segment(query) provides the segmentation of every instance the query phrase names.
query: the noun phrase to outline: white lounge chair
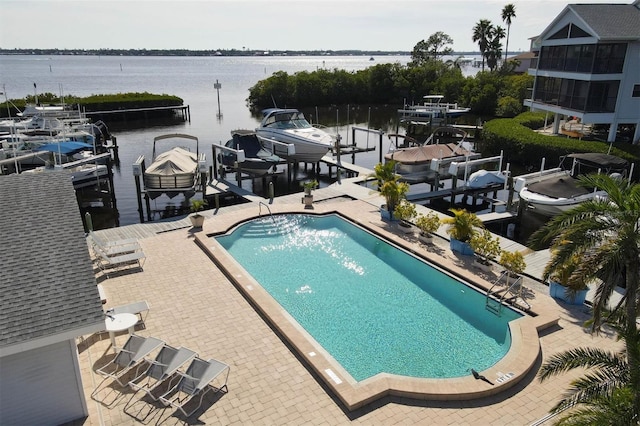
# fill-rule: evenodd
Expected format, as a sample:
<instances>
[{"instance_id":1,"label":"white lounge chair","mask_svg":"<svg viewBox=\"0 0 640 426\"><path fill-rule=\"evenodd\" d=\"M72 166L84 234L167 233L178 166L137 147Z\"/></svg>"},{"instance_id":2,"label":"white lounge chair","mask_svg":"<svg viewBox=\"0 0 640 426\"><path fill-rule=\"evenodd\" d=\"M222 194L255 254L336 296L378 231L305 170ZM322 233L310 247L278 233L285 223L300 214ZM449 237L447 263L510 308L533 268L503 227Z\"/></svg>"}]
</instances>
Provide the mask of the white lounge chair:
<instances>
[{"instance_id":1,"label":"white lounge chair","mask_svg":"<svg viewBox=\"0 0 640 426\"><path fill-rule=\"evenodd\" d=\"M142 390L154 400L159 398L153 395L152 391L165 380L174 375L178 369L197 356L197 353L189 349L182 347L177 349L168 345L164 345L154 360L149 362L148 366L142 363L138 368L135 376L128 384L130 388L136 391ZM142 371L140 371L145 365L147 367Z\"/></svg>"},{"instance_id":2,"label":"white lounge chair","mask_svg":"<svg viewBox=\"0 0 640 426\"><path fill-rule=\"evenodd\" d=\"M114 314L129 313L137 315L139 318L138 324L145 325L145 321L150 307L147 301L138 301L130 304L117 306L109 309L106 311Z\"/></svg>"},{"instance_id":3,"label":"white lounge chair","mask_svg":"<svg viewBox=\"0 0 640 426\"><path fill-rule=\"evenodd\" d=\"M134 244L138 244L138 240L134 238L128 239L121 239L108 241L99 236L92 231L90 231L88 237L92 238L94 242L98 244L103 247L114 247L124 245Z\"/></svg>"},{"instance_id":4,"label":"white lounge chair","mask_svg":"<svg viewBox=\"0 0 640 426\"><path fill-rule=\"evenodd\" d=\"M118 270L126 266L137 264L140 269L142 269L146 256L141 250L129 253L112 255L107 254L107 252L103 251L101 247L95 246L94 248L97 255L97 262L98 266L108 277L109 271Z\"/></svg>"},{"instance_id":5,"label":"white lounge chair","mask_svg":"<svg viewBox=\"0 0 640 426\"><path fill-rule=\"evenodd\" d=\"M129 338L123 347L119 351L115 358L105 365L97 370L98 373L106 378L114 378L121 386L125 386L128 382L121 381L122 376L132 368L142 361L154 351L164 345L163 341L159 339L151 337L143 337L134 334L129 336Z\"/></svg>"},{"instance_id":6,"label":"white lounge chair","mask_svg":"<svg viewBox=\"0 0 640 426\"><path fill-rule=\"evenodd\" d=\"M92 231L88 234L87 238L94 252L98 249L109 256L113 256L123 254L140 251L142 250L140 245L136 239L124 239L112 241L107 241L97 235Z\"/></svg>"},{"instance_id":7,"label":"white lounge chair","mask_svg":"<svg viewBox=\"0 0 640 426\"><path fill-rule=\"evenodd\" d=\"M222 377L225 370L224 383L215 390L217 392L227 388L227 381L230 370L229 366L221 362L214 359L210 359L206 361L197 356L192 362L185 373L178 373L180 378L177 384L171 388L159 398L164 405L171 406L181 411L188 418L199 409L205 394L212 388L209 384L218 377ZM198 405L188 412L184 409L186 404L199 395L200 397Z\"/></svg>"}]
</instances>

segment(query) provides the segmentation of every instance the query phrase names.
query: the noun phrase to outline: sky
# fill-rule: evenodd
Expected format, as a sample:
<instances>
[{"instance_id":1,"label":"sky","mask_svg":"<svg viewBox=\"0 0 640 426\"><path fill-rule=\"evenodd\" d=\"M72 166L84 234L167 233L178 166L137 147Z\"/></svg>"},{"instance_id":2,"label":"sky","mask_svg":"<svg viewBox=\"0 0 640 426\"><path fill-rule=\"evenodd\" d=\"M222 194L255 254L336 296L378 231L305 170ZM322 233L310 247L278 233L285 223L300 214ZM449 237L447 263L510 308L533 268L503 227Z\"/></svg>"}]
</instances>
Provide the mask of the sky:
<instances>
[{"instance_id":1,"label":"sky","mask_svg":"<svg viewBox=\"0 0 640 426\"><path fill-rule=\"evenodd\" d=\"M338 50L411 51L416 44L440 30L452 37L454 51L478 51L477 44L472 41L472 28L481 19L488 19L495 25L506 27L501 18L501 10L508 2L515 5L516 17L512 19L509 41L509 52L529 51L530 38L541 33L569 2L561 0L343 0L199 0L75 0L0 0L0 48L117 49L174 49L207 50L229 49L272 50ZM633 0L581 0L573 3L617 3L630 4Z\"/></svg>"}]
</instances>

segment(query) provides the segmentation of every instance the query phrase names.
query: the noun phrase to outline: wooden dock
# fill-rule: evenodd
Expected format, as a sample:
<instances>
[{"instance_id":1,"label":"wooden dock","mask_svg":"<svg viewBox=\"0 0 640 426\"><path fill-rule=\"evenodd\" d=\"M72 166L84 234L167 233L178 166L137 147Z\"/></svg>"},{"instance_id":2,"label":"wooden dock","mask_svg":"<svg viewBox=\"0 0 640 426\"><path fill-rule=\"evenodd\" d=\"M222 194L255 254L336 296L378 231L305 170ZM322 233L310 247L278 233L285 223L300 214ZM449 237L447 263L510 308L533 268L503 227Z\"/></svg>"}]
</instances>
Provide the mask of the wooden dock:
<instances>
[{"instance_id":1,"label":"wooden dock","mask_svg":"<svg viewBox=\"0 0 640 426\"><path fill-rule=\"evenodd\" d=\"M96 111L88 111L84 114L88 117L97 118L102 118L103 116L124 115L131 114L141 115L145 117L156 112L173 112L181 115L184 120L190 122L190 105L180 105L178 106L165 106L159 107L137 108Z\"/></svg>"}]
</instances>

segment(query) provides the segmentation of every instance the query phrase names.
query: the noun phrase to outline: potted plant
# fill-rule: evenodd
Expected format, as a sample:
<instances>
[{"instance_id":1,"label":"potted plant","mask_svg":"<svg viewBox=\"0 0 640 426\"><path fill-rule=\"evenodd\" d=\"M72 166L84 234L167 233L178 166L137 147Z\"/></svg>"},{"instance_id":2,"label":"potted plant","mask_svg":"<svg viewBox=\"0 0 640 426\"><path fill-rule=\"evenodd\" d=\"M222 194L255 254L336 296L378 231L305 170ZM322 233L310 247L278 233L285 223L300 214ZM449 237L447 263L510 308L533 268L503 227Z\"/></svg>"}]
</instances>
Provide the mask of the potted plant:
<instances>
[{"instance_id":1,"label":"potted plant","mask_svg":"<svg viewBox=\"0 0 640 426\"><path fill-rule=\"evenodd\" d=\"M406 194L409 190L409 185L405 182L399 182L400 176L394 173L395 163L393 160L385 163L378 163L374 168L374 172L371 176L376 178L375 184L378 188L379 193L385 198L385 204L381 206L381 215L383 219L390 220L394 219L393 213L399 202L405 198Z\"/></svg>"},{"instance_id":2,"label":"potted plant","mask_svg":"<svg viewBox=\"0 0 640 426\"><path fill-rule=\"evenodd\" d=\"M190 201L190 209L194 214L190 216L191 223L194 228L202 228L204 221L205 217L198 212L202 210L209 204L205 200L195 199Z\"/></svg>"},{"instance_id":3,"label":"potted plant","mask_svg":"<svg viewBox=\"0 0 640 426\"><path fill-rule=\"evenodd\" d=\"M412 227L411 220L415 218L417 215L415 204L409 202L404 198L395 208L393 212L394 217L400 220L399 226L401 230L405 233L412 233Z\"/></svg>"},{"instance_id":4,"label":"potted plant","mask_svg":"<svg viewBox=\"0 0 640 426\"><path fill-rule=\"evenodd\" d=\"M498 263L506 269L507 275L507 281L509 285L514 281L511 279L517 279L519 275L523 273L526 267L523 254L518 251L512 251L502 250Z\"/></svg>"},{"instance_id":5,"label":"potted plant","mask_svg":"<svg viewBox=\"0 0 640 426\"><path fill-rule=\"evenodd\" d=\"M565 261L558 263L557 254L554 253L552 258L546 266L544 271L543 278L549 280L549 292L552 297L558 299L573 305L580 305L584 304L589 288L584 278L578 274L574 274L580 263L580 255L574 255Z\"/></svg>"},{"instance_id":6,"label":"potted plant","mask_svg":"<svg viewBox=\"0 0 640 426\"><path fill-rule=\"evenodd\" d=\"M420 231L418 237L422 242L430 242L433 233L434 233L439 229L440 225L440 219L437 213L432 211L426 214L420 214L416 220L415 224Z\"/></svg>"},{"instance_id":7,"label":"potted plant","mask_svg":"<svg viewBox=\"0 0 640 426\"><path fill-rule=\"evenodd\" d=\"M476 228L483 228L484 226L482 222L475 213L470 212L465 209L449 209L455 216L443 218L441 222L449 225L446 231L451 238L450 241L450 247L452 251L465 255L473 256L474 252L469 243L470 240L476 231Z\"/></svg>"},{"instance_id":8,"label":"potted plant","mask_svg":"<svg viewBox=\"0 0 640 426\"><path fill-rule=\"evenodd\" d=\"M317 180L313 179L315 180L311 180L300 183L304 190L304 194L303 202L305 206L309 207L313 204L313 199L312 190L317 188L319 184Z\"/></svg>"},{"instance_id":9,"label":"potted plant","mask_svg":"<svg viewBox=\"0 0 640 426\"><path fill-rule=\"evenodd\" d=\"M490 231L486 229L481 230L483 231L475 232L468 242L476 255L474 259L474 265L487 272L491 271L492 267L492 263L501 251L499 238L493 237Z\"/></svg>"}]
</instances>

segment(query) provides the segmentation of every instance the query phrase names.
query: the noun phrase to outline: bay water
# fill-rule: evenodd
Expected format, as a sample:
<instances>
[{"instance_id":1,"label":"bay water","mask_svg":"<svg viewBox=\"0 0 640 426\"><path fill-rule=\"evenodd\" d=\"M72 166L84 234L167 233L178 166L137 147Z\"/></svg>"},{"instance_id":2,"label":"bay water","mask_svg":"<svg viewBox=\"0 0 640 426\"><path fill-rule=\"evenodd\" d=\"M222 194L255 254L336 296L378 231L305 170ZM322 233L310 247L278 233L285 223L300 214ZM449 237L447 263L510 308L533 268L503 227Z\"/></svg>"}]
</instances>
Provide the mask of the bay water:
<instances>
[{"instance_id":1,"label":"bay water","mask_svg":"<svg viewBox=\"0 0 640 426\"><path fill-rule=\"evenodd\" d=\"M56 94L81 96L135 92L175 95L183 99L185 104L190 106L191 120L168 123L136 123L132 126L105 121L118 140L120 164L114 168L114 190L118 209L107 213L94 211L103 218L94 221L95 229L139 223L137 200L132 165L141 154L145 156L147 166L151 163L154 137L162 134L185 133L199 138L200 152L206 152L208 163L212 164L211 144L225 143L234 129L256 129L260 118L252 114L246 103L250 87L280 70L292 74L301 71L311 72L319 69L357 71L381 63L399 63L403 65L410 61L410 56L375 56L372 61L369 56L289 56L225 57L90 56L76 56L0 55L0 82L6 97L12 99L48 92ZM389 117L389 111L394 111L402 105L394 105L380 114L366 106L353 107L348 111L346 107L303 110L314 121L330 127L341 135L343 142L351 139L351 126L374 128L389 132L395 131L395 124ZM163 196L151 201L152 209L158 211L181 202L181 196L172 199ZM379 153L371 153L356 156L356 164L372 168L378 160ZM378 137L360 134L358 144L377 144ZM475 74L477 70L466 66L462 71L467 75ZM336 126L338 120L344 123L348 116L350 125ZM87 203L81 210L92 211L91 203ZM221 84L218 92L214 87L215 83ZM172 146L159 147L163 152Z\"/></svg>"}]
</instances>

